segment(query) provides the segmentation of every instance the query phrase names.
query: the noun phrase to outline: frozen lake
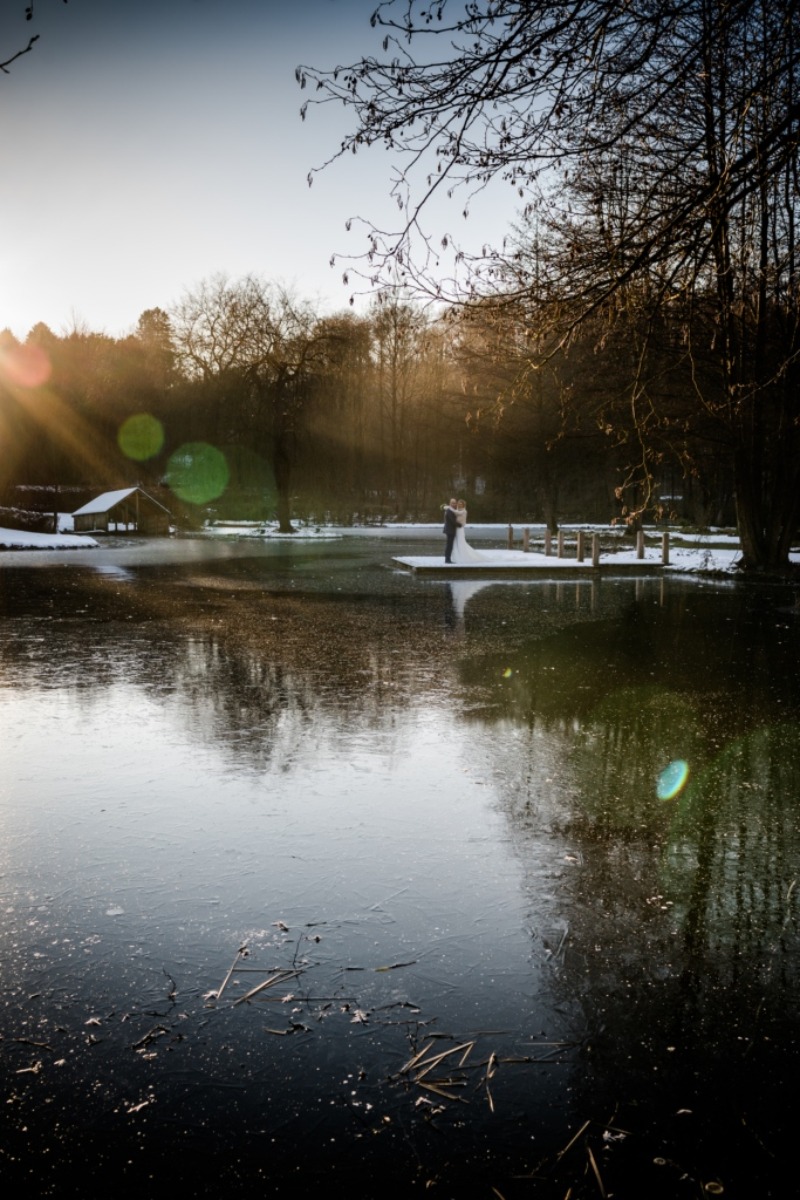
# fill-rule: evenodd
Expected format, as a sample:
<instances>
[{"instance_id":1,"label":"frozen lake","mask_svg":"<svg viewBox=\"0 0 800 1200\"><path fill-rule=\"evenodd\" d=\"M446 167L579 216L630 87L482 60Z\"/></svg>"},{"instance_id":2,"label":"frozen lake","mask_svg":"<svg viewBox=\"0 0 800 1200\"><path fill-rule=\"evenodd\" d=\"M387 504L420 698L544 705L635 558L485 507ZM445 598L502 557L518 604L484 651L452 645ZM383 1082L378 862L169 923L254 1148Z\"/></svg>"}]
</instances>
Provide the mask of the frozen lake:
<instances>
[{"instance_id":1,"label":"frozen lake","mask_svg":"<svg viewBox=\"0 0 800 1200\"><path fill-rule=\"evenodd\" d=\"M0 556L0 894L3 1009L0 1067L6 1101L0 1179L37 1196L153 1195L165 1178L179 1196L310 1196L339 1182L350 1195L539 1196L774 1196L788 1156L798 1063L798 875L800 871L800 621L789 589L664 579L426 583L391 568L392 555L419 552L420 542L356 537L314 544L187 540L103 546L99 551Z\"/></svg>"}]
</instances>

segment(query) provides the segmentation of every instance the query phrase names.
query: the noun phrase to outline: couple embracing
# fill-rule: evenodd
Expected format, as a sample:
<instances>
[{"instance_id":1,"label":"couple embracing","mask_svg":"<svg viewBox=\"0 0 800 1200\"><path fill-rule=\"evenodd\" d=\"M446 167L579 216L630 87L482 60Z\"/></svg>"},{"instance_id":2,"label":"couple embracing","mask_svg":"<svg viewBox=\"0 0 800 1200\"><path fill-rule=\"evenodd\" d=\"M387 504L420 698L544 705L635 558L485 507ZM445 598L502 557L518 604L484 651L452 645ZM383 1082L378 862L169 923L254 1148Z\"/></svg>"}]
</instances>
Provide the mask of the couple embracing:
<instances>
[{"instance_id":1,"label":"couple embracing","mask_svg":"<svg viewBox=\"0 0 800 1200\"><path fill-rule=\"evenodd\" d=\"M448 505L444 505L444 523L443 532L446 538L445 553L445 562L449 564L464 565L479 562L483 559L482 555L467 543L465 533L465 527L467 520L467 513L465 501L452 498Z\"/></svg>"}]
</instances>

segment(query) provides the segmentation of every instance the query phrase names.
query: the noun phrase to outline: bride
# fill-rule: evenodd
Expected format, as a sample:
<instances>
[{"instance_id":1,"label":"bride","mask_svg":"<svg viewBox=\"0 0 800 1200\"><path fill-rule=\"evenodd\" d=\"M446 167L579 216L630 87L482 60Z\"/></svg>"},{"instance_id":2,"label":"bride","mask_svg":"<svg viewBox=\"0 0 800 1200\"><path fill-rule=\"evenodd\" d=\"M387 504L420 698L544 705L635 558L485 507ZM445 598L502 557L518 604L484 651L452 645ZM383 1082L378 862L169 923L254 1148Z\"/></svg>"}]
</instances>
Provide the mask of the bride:
<instances>
[{"instance_id":1,"label":"bride","mask_svg":"<svg viewBox=\"0 0 800 1200\"><path fill-rule=\"evenodd\" d=\"M452 563L462 565L475 564L486 561L485 556L470 546L466 539L465 532L465 527L467 520L467 512L464 500L459 500L457 504L456 516L457 528L452 554Z\"/></svg>"}]
</instances>

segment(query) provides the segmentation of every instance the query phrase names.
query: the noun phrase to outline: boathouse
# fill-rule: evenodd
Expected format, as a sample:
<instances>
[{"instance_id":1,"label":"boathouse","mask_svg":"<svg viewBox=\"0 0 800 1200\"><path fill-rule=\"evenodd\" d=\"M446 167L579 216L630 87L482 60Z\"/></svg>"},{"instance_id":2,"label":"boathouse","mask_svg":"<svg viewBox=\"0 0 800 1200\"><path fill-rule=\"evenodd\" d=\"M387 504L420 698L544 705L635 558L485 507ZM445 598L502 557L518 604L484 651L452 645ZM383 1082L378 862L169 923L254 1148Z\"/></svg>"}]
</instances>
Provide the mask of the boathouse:
<instances>
[{"instance_id":1,"label":"boathouse","mask_svg":"<svg viewBox=\"0 0 800 1200\"><path fill-rule=\"evenodd\" d=\"M169 533L170 511L138 486L103 493L73 512L74 532L137 533L151 535L165 535Z\"/></svg>"}]
</instances>

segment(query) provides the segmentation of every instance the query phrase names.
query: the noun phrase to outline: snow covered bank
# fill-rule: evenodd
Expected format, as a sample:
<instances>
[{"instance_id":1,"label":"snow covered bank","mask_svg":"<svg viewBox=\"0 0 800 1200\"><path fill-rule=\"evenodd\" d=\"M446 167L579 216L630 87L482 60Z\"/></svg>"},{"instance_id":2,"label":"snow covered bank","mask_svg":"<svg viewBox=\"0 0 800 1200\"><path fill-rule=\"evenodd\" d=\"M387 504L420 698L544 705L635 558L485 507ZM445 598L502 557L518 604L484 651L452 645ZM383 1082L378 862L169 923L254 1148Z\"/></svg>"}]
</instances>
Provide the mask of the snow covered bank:
<instances>
[{"instance_id":1,"label":"snow covered bank","mask_svg":"<svg viewBox=\"0 0 800 1200\"><path fill-rule=\"evenodd\" d=\"M87 536L62 533L56 534L50 534L11 529L0 528L0 550L49 550L82 549L97 547L98 543L94 538Z\"/></svg>"}]
</instances>

